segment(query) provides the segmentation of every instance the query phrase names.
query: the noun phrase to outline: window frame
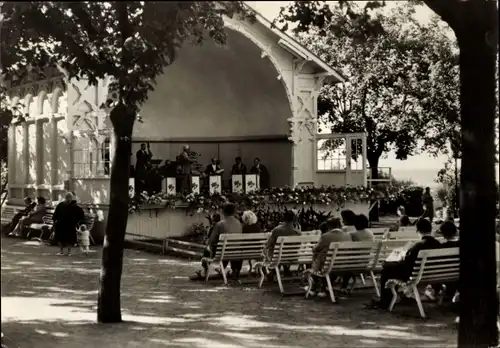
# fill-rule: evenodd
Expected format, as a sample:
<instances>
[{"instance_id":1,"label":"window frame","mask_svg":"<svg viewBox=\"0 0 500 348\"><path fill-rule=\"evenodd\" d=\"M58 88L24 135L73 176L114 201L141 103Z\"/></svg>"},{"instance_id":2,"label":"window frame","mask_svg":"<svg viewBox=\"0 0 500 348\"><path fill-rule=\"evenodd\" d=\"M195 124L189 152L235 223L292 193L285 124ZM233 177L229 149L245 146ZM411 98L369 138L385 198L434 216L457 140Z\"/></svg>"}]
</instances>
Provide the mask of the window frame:
<instances>
[{"instance_id":1,"label":"window frame","mask_svg":"<svg viewBox=\"0 0 500 348\"><path fill-rule=\"evenodd\" d=\"M112 149L111 138L111 129L102 129L100 130L83 130L73 131L72 135L73 139L71 149L72 169L72 179L78 180L101 179L110 179L112 161L111 160L111 153ZM76 147L78 143L74 140L80 138L86 138L89 140L80 147ZM109 152L109 159L105 161L105 155L106 148ZM77 160L75 154L80 153L82 160ZM91 158L95 152L99 154L96 159ZM106 175L106 165L109 169ZM102 164L102 170L98 169ZM79 167L78 173L77 171L77 167Z\"/></svg>"},{"instance_id":2,"label":"window frame","mask_svg":"<svg viewBox=\"0 0 500 348\"><path fill-rule=\"evenodd\" d=\"M344 173L353 172L357 173L362 172L367 170L366 161L366 133L328 133L326 134L316 134L314 142L314 158L315 164L314 164L316 173ZM318 143L321 140L336 139L340 138L344 139L345 143L346 153L345 159L346 167L345 169L319 169L319 161L320 160L318 150L319 150ZM351 147L352 143L352 140L357 140L359 139L362 143L362 150L360 154L364 160L362 160L362 169L352 169L351 162L352 158L352 151Z\"/></svg>"}]
</instances>

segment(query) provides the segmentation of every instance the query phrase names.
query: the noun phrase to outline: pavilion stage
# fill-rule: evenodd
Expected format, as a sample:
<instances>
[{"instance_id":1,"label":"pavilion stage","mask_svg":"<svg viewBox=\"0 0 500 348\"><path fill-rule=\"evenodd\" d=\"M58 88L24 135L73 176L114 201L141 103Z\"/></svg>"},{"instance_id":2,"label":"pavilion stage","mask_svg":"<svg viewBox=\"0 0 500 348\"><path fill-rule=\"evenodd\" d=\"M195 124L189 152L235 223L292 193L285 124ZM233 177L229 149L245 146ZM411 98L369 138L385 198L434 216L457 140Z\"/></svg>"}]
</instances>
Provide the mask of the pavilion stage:
<instances>
[{"instance_id":1,"label":"pavilion stage","mask_svg":"<svg viewBox=\"0 0 500 348\"><path fill-rule=\"evenodd\" d=\"M218 158L224 171L223 182L226 187L235 157L240 157L249 170L256 156L269 171L269 187L325 186L346 187L367 186L366 139L365 134L317 134L317 100L320 89L326 83L332 84L346 81L343 76L289 36L275 28L264 18L257 13L256 22L225 18L228 36L226 45L220 46L208 40L201 45L193 46L187 43L179 50L177 58L156 80L155 90L150 93L139 114L141 119L134 127L131 160L135 166L135 154L142 142L149 142L154 159L175 161L184 144L190 144L191 150L201 154L198 160L203 167L210 163L210 158ZM63 197L65 189L74 191L82 205L90 207L99 217L93 233L97 240L102 236L109 206L109 171L115 146L108 111L99 107L113 95L109 90L110 81L107 77L92 87L84 79L68 81L63 74L55 73L44 78L32 76L9 86L9 97L13 105L20 100L25 101L29 115L26 122L12 123L9 135L9 195L7 205L22 205L23 197L41 195L55 202ZM192 222L207 222L203 214L188 215L183 208L165 209L143 206L142 212L130 215L127 232L158 238L182 235ZM324 154L325 144L333 139L340 149ZM368 213L368 204L349 207L357 212ZM341 207L324 206L317 209L336 210Z\"/></svg>"}]
</instances>

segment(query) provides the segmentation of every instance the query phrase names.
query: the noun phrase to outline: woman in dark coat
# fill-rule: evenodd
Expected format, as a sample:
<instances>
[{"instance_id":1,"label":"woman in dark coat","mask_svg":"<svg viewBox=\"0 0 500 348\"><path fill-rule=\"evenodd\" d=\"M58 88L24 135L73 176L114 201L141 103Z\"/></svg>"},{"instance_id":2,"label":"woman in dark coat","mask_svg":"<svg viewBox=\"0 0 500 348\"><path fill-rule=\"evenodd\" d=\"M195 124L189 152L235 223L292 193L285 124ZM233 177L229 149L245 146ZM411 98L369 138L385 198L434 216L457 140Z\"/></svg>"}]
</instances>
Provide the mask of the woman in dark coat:
<instances>
[{"instance_id":1,"label":"woman in dark coat","mask_svg":"<svg viewBox=\"0 0 500 348\"><path fill-rule=\"evenodd\" d=\"M77 241L76 230L77 224L83 220L85 216L82 208L78 206L71 193L68 193L65 200L57 205L53 217L55 233L54 236L55 241L59 244L60 250L59 255L64 255L64 248L66 247L68 251L67 253L68 257L71 253L71 247L75 245Z\"/></svg>"}]
</instances>

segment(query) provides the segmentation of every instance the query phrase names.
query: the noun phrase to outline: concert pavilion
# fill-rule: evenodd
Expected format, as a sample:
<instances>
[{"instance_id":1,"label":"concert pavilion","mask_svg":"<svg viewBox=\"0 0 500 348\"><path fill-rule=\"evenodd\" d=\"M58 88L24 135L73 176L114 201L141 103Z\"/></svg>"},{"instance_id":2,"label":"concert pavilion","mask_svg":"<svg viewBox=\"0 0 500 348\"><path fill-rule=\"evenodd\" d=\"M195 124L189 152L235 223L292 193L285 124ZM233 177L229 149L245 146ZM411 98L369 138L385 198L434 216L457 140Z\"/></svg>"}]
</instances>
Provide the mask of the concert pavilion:
<instances>
[{"instance_id":1,"label":"concert pavilion","mask_svg":"<svg viewBox=\"0 0 500 348\"><path fill-rule=\"evenodd\" d=\"M201 155L198 160L205 167L214 157L219 159L224 170L223 181L228 182L235 157L240 157L249 169L255 156L268 168L270 187L306 185L315 186L367 186L366 155L366 138L364 134L317 134L317 96L324 83L344 82L343 76L286 34L271 26L270 22L257 13L257 21L253 23L227 18L228 44L220 47L208 40L198 47L186 45L179 53L178 58L157 80L157 85L140 112L143 123L136 123L133 138L132 165L141 143L149 142L154 159L175 160L185 143ZM92 206L98 214L99 220L104 224L109 198L109 167L114 145L110 135L110 124L107 113L100 107L108 98L108 80L101 81L93 88L84 81L66 81L61 73L53 71L43 76L28 75L9 86L11 106L22 102L29 117L21 123L12 123L9 132L9 151L8 206L20 206L25 196L43 196L52 201L60 200L66 188L75 191L80 203ZM147 235L158 238L180 234L189 222L205 220L199 216L187 216L183 212L166 211L155 214L135 214L130 216L127 232ZM339 149L326 153L322 148L328 139L335 139ZM351 209L367 214L368 206L361 203Z\"/></svg>"}]
</instances>

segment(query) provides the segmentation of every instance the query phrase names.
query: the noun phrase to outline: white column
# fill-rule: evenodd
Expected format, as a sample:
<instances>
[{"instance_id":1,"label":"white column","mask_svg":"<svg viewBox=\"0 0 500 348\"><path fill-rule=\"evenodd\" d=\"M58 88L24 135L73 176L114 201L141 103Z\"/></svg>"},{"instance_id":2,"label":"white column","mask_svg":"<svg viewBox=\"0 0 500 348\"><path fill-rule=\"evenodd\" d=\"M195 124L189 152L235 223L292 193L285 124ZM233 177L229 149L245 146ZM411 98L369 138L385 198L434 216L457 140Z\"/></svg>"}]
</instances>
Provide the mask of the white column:
<instances>
[{"instance_id":1,"label":"white column","mask_svg":"<svg viewBox=\"0 0 500 348\"><path fill-rule=\"evenodd\" d=\"M9 127L8 138L8 177L7 181L9 185L13 183L16 176L16 131L15 127L12 123ZM12 199L10 189L9 188L8 191L8 199Z\"/></svg>"},{"instance_id":2,"label":"white column","mask_svg":"<svg viewBox=\"0 0 500 348\"><path fill-rule=\"evenodd\" d=\"M300 183L316 183L316 165L315 161L316 157L316 120L317 116L315 103L317 99L317 94L312 88L302 88L294 98L298 100L296 104L297 108L293 112L293 116L288 119L290 126L290 134L289 138L292 142L292 186L296 186Z\"/></svg>"},{"instance_id":3,"label":"white column","mask_svg":"<svg viewBox=\"0 0 500 348\"><path fill-rule=\"evenodd\" d=\"M36 153L35 162L36 160L35 167L36 176L35 181L36 185L43 185L45 177L44 176L44 164L45 160L50 160L45 158L44 147L43 129L45 120L38 119L35 123L35 143Z\"/></svg>"},{"instance_id":4,"label":"white column","mask_svg":"<svg viewBox=\"0 0 500 348\"><path fill-rule=\"evenodd\" d=\"M29 130L29 126L27 122L26 121L23 125L23 135L24 133L23 142L23 150L24 168L25 174L24 172L23 184L27 184L29 181ZM25 192L23 192L23 197L25 194Z\"/></svg>"},{"instance_id":5,"label":"white column","mask_svg":"<svg viewBox=\"0 0 500 348\"><path fill-rule=\"evenodd\" d=\"M51 133L50 137L51 155L51 186L59 185L58 174L58 126L57 124L58 122L54 114L50 121L51 123Z\"/></svg>"}]
</instances>

